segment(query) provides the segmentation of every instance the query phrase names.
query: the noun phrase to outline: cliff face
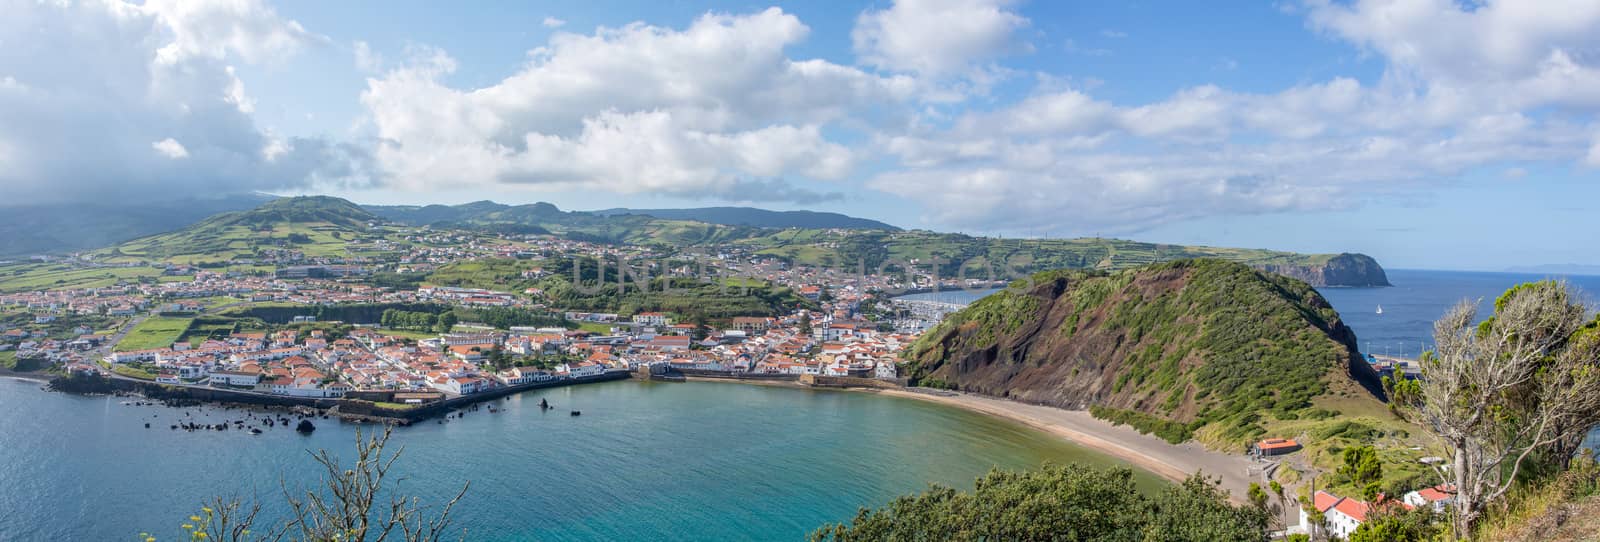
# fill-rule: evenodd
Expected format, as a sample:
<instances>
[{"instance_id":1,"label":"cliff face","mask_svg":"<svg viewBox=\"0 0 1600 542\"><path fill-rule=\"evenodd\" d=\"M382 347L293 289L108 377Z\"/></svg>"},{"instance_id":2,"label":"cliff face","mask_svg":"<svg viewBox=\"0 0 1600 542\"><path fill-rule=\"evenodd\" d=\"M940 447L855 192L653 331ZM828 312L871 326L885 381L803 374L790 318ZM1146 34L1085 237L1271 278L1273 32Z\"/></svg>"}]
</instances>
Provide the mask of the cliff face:
<instances>
[{"instance_id":1,"label":"cliff face","mask_svg":"<svg viewBox=\"0 0 1600 542\"><path fill-rule=\"evenodd\" d=\"M1382 267L1372 257L1362 254L1343 253L1331 258L1326 262L1319 265L1312 264L1302 265L1260 265L1256 268L1294 278L1315 286L1338 286L1361 287L1391 286Z\"/></svg>"},{"instance_id":2,"label":"cliff face","mask_svg":"<svg viewBox=\"0 0 1600 542\"><path fill-rule=\"evenodd\" d=\"M1356 352L1355 336L1325 300L1304 282L1221 260L1185 260L1107 274L1075 271L1037 273L1026 287L998 292L947 318L912 346L908 371L919 385L950 388L1066 408L1107 407L1174 427L1183 435L1213 423L1231 438L1249 438L1262 431L1256 422L1267 414L1286 419L1297 415L1333 386L1348 391L1356 382L1375 390L1376 377Z\"/></svg>"}]
</instances>

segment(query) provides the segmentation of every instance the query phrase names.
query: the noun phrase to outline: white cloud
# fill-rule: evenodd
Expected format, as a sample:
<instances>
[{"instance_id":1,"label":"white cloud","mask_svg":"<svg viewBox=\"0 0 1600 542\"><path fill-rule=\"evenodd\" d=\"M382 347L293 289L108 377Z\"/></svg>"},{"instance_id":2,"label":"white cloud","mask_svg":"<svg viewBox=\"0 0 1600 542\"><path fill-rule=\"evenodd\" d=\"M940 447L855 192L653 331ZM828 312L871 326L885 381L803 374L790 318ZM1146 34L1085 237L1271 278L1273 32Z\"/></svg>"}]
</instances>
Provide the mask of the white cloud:
<instances>
[{"instance_id":1,"label":"white cloud","mask_svg":"<svg viewBox=\"0 0 1600 542\"><path fill-rule=\"evenodd\" d=\"M360 148L313 139L289 138L281 143L288 149L275 163L264 162L261 151L267 139L251 117L256 106L232 66L237 62L268 61L317 39L255 2L193 3L152 2L144 5L109 1L74 3L25 2L9 8L0 20L0 64L14 85L0 86L0 141L7 142L9 158L0 172L0 182L13 202L68 201L87 197L112 198L147 197L151 194L208 190L227 192L284 188L346 178L361 160Z\"/></svg>"},{"instance_id":2,"label":"white cloud","mask_svg":"<svg viewBox=\"0 0 1600 542\"><path fill-rule=\"evenodd\" d=\"M152 143L152 148L159 153L171 159L183 159L189 156L187 149L180 143L171 137Z\"/></svg>"},{"instance_id":3,"label":"white cloud","mask_svg":"<svg viewBox=\"0 0 1600 542\"><path fill-rule=\"evenodd\" d=\"M367 42L358 40L353 43L353 52L355 64L358 70L367 73L376 73L382 70L384 65L384 59L381 54L373 50Z\"/></svg>"},{"instance_id":4,"label":"white cloud","mask_svg":"<svg viewBox=\"0 0 1600 542\"><path fill-rule=\"evenodd\" d=\"M548 28L559 28L566 25L567 21L551 16L547 16L542 20L542 25Z\"/></svg>"},{"instance_id":5,"label":"white cloud","mask_svg":"<svg viewBox=\"0 0 1600 542\"><path fill-rule=\"evenodd\" d=\"M1448 0L1361 0L1348 5L1324 0L1309 0L1308 22L1316 28L1383 56L1393 82L1419 87L1440 100L1454 98L1454 111L1486 108L1512 110L1549 104L1600 107L1600 73L1596 72L1600 43L1600 3L1583 0L1555 0L1544 2L1493 0L1465 4Z\"/></svg>"},{"instance_id":6,"label":"white cloud","mask_svg":"<svg viewBox=\"0 0 1600 542\"><path fill-rule=\"evenodd\" d=\"M859 15L852 36L854 50L864 63L888 70L937 77L968 75L975 68L1001 55L1028 48L1015 34L1029 24L1027 19L1010 10L1012 0L895 0L889 9L866 11Z\"/></svg>"},{"instance_id":7,"label":"white cloud","mask_svg":"<svg viewBox=\"0 0 1600 542\"><path fill-rule=\"evenodd\" d=\"M873 105L897 103L916 89L908 78L879 76L819 60L792 60L783 51L810 32L796 17L774 8L750 15L706 14L682 31L637 23L618 28L601 28L591 35L556 33L547 45L531 52L528 65L493 86L467 90L446 87L440 79L455 69L454 60L440 50L417 50L408 64L369 81L362 98L378 135L377 164L396 185L420 191L496 183L589 187L624 193L645 192L710 195L729 193L742 179L793 176L831 180L847 174L856 158L848 148L829 141L823 132Z\"/></svg>"},{"instance_id":8,"label":"white cloud","mask_svg":"<svg viewBox=\"0 0 1600 542\"><path fill-rule=\"evenodd\" d=\"M1593 135L1600 124L1600 4L1493 1L1465 4L1448 0L1357 0L1350 3L1310 0L1305 12L1312 27L1377 55L1387 67L1381 80L1368 84L1344 77L1262 93L1237 92L1213 85L1191 86L1155 102L1121 104L1099 99L1083 88L1041 88L1018 102L960 116L946 127L879 136L877 148L896 157L899 165L873 177L868 185L922 203L931 222L962 228L1063 228L1079 233L1136 231L1167 222L1205 216L1337 209L1361 204L1364 199L1437 190L1471 169L1489 168L1513 179L1527 174L1520 164L1579 162L1600 167L1600 142Z\"/></svg>"},{"instance_id":9,"label":"white cloud","mask_svg":"<svg viewBox=\"0 0 1600 542\"><path fill-rule=\"evenodd\" d=\"M279 17L271 7L259 0L148 0L139 10L158 18L173 39L158 50L158 57L163 63L173 64L197 57L219 59L232 56L254 63L290 55L309 45L327 42L327 38L308 32L297 22Z\"/></svg>"}]
</instances>

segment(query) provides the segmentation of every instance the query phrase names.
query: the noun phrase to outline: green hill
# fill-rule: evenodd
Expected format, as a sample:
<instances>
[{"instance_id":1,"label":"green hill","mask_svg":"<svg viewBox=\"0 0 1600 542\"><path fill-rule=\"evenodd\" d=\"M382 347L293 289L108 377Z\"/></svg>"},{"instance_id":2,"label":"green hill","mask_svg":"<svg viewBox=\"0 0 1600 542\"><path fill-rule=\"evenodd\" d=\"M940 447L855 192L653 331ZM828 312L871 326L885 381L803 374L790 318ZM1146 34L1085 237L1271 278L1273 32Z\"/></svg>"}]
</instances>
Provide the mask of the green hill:
<instances>
[{"instance_id":1,"label":"green hill","mask_svg":"<svg viewBox=\"0 0 1600 542\"><path fill-rule=\"evenodd\" d=\"M1092 408L1098 416L1130 424L1176 442L1204 432L1212 443L1239 444L1264 435L1270 423L1324 415L1315 407L1332 392L1366 410L1376 410L1376 376L1357 354L1355 336L1326 301L1304 282L1220 260L1184 260L1117 272L1056 271L1039 273L954 314L915 343L909 353L909 375L922 385L944 387L1066 408Z\"/></svg>"},{"instance_id":2,"label":"green hill","mask_svg":"<svg viewBox=\"0 0 1600 542\"><path fill-rule=\"evenodd\" d=\"M295 250L314 257L344 255L352 243L374 240L379 236L371 230L371 226L384 220L345 200L322 195L276 199L251 210L219 214L178 230L136 239L97 253L99 257L113 261L129 259L181 263L220 263L255 258L260 251Z\"/></svg>"},{"instance_id":3,"label":"green hill","mask_svg":"<svg viewBox=\"0 0 1600 542\"><path fill-rule=\"evenodd\" d=\"M900 231L897 227L879 221L853 217L837 213L809 211L775 211L745 207L707 207L680 209L633 209L621 208L593 211L594 214L606 216L641 215L671 220L686 220L733 226L751 226L763 228L842 229Z\"/></svg>"},{"instance_id":4,"label":"green hill","mask_svg":"<svg viewBox=\"0 0 1600 542\"><path fill-rule=\"evenodd\" d=\"M512 226L538 227L537 232L548 232L574 239L606 243L681 246L716 244L763 234L766 230L749 226L730 226L695 220L670 220L641 215L623 215L611 216L593 213L563 211L548 202L513 206L487 201L482 201L454 206L435 205L421 206L366 206L367 210L388 220L408 225L499 230Z\"/></svg>"},{"instance_id":5,"label":"green hill","mask_svg":"<svg viewBox=\"0 0 1600 542\"><path fill-rule=\"evenodd\" d=\"M1238 262L1321 286L1389 286L1385 273L1373 258L1358 254L1302 254L1268 250L1174 245L1099 238L1056 239L1000 239L920 230L899 232L861 231L785 230L735 242L761 254L773 255L797 263L852 269L877 269L887 263L915 262L924 269L932 262L938 262L940 276L999 280L1051 269L1120 270L1161 262L1193 258L1215 258Z\"/></svg>"}]
</instances>

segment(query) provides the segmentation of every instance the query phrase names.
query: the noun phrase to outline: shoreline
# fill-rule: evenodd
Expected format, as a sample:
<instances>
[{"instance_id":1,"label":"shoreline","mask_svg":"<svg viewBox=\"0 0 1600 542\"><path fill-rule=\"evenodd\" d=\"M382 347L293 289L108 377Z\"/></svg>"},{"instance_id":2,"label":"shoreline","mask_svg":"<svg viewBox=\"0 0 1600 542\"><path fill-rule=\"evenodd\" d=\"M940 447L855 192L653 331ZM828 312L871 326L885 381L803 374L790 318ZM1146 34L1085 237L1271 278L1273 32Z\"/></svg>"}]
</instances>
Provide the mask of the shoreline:
<instances>
[{"instance_id":1,"label":"shoreline","mask_svg":"<svg viewBox=\"0 0 1600 542\"><path fill-rule=\"evenodd\" d=\"M1118 426L1095 418L1086 411L1077 411L959 392L924 393L905 389L850 387L813 387L790 381L770 381L690 376L686 381L735 383L791 389L851 391L917 400L944 405L1021 424L1097 453L1119 460L1173 482L1181 483L1197 471L1217 480L1234 502L1246 503L1249 483L1266 484L1261 472L1268 464L1254 462L1246 456L1213 451L1194 441L1174 445L1154 436L1143 434L1128 426Z\"/></svg>"},{"instance_id":2,"label":"shoreline","mask_svg":"<svg viewBox=\"0 0 1600 542\"><path fill-rule=\"evenodd\" d=\"M1076 411L957 392L948 392L954 395L938 395L899 389L875 389L851 388L853 390L936 403L1015 422L1052 435L1077 445L1115 458L1174 482L1182 482L1197 471L1220 481L1222 490L1228 491L1231 500L1245 503L1249 484L1255 482L1265 485L1259 475L1251 472L1252 468L1265 467L1265 463L1257 463L1244 456L1227 454L1206 449L1194 440L1176 446L1153 436L1141 434L1127 426L1119 426L1094 418L1086 411Z\"/></svg>"}]
</instances>

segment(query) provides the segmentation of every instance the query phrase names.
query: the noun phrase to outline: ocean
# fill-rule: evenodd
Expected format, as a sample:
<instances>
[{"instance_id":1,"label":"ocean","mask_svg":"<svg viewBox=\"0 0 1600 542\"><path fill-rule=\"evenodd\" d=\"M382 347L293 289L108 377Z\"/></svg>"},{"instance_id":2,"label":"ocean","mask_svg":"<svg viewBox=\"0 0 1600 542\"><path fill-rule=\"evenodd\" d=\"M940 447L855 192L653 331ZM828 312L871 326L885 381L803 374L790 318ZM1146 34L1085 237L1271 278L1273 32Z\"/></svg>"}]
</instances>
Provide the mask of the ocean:
<instances>
[{"instance_id":1,"label":"ocean","mask_svg":"<svg viewBox=\"0 0 1600 542\"><path fill-rule=\"evenodd\" d=\"M647 383L619 381L526 393L501 402L502 414L480 410L444 424L429 422L396 430L392 446L404 446L398 489L441 504L470 479L471 487L457 509L456 522L474 541L729 540L796 540L825 522L850 520L859 506L882 506L897 495L924 490L931 481L970 490L973 480L991 468L1024 469L1052 463L1124 464L1021 425L929 402L852 392L769 387L732 383ZM0 516L0 540L132 540L143 531L171 541L207 497L222 495L283 502L280 480L296 489L317 480L307 451L322 448L350 457L357 425L317 419L318 431L306 437L281 426L253 436L241 431L187 433L167 428L181 420L238 418L239 412L122 405L126 398L77 396L40 391L37 382L0 378ZM1142 487L1153 490L1166 482L1139 470ZM545 397L556 409L546 414L536 406Z\"/></svg>"}]
</instances>

